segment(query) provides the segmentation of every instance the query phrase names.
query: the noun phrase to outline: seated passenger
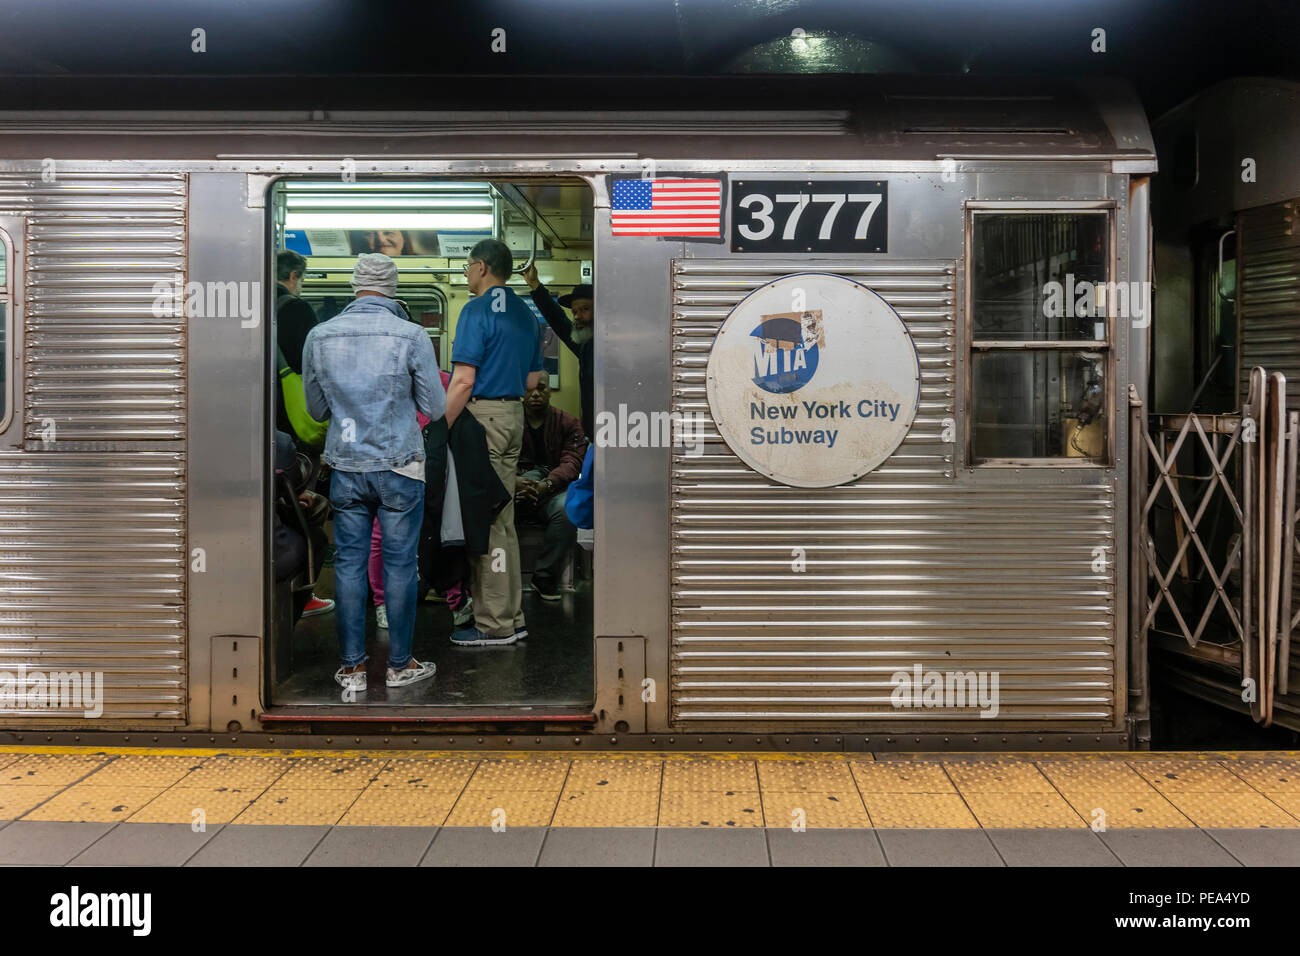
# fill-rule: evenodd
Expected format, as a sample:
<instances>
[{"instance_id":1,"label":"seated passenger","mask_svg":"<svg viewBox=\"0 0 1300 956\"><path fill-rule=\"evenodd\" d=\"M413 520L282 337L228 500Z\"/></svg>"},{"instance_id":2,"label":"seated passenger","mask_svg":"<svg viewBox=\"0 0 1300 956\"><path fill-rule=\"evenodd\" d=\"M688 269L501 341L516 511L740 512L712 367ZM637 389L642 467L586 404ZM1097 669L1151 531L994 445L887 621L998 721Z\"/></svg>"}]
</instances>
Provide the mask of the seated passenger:
<instances>
[{"instance_id":1,"label":"seated passenger","mask_svg":"<svg viewBox=\"0 0 1300 956\"><path fill-rule=\"evenodd\" d=\"M560 600L558 587L564 562L569 556L576 538L576 529L565 513L566 488L579 475L587 443L580 420L552 406L548 374L543 371L537 385L526 394L524 401L525 423L515 496L517 523L542 524L545 528L544 543L533 570L532 587L544 601Z\"/></svg>"}]
</instances>

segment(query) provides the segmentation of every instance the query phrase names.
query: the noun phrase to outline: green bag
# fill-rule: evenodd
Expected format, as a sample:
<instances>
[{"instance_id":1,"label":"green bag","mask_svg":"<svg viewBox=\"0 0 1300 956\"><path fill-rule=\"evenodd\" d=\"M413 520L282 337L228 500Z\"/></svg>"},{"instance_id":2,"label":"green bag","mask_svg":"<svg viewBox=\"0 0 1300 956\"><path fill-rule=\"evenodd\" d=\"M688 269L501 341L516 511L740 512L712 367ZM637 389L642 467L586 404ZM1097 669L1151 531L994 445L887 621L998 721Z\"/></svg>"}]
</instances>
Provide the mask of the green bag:
<instances>
[{"instance_id":1,"label":"green bag","mask_svg":"<svg viewBox=\"0 0 1300 956\"><path fill-rule=\"evenodd\" d=\"M319 449L324 447L329 425L328 420L323 422L314 420L309 414L301 375L292 371L281 350L277 345L277 370L285 408L291 425L299 440L311 449Z\"/></svg>"}]
</instances>

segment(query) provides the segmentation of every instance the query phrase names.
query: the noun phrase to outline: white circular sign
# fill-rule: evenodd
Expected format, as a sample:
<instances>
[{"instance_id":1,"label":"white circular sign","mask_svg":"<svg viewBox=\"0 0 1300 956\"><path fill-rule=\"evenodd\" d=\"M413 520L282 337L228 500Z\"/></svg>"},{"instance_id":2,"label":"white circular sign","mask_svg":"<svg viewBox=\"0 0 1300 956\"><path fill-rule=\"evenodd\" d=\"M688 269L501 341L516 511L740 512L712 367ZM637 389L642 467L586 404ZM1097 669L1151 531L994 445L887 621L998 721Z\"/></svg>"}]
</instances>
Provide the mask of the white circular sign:
<instances>
[{"instance_id":1,"label":"white circular sign","mask_svg":"<svg viewBox=\"0 0 1300 956\"><path fill-rule=\"evenodd\" d=\"M852 481L875 469L895 451L911 427L919 402L919 364L914 344L901 318L877 293L843 276L817 273L801 273L782 277L752 292L731 311L714 341L707 367L707 396L713 418L726 444L751 468L783 484L800 487L829 487Z\"/></svg>"}]
</instances>

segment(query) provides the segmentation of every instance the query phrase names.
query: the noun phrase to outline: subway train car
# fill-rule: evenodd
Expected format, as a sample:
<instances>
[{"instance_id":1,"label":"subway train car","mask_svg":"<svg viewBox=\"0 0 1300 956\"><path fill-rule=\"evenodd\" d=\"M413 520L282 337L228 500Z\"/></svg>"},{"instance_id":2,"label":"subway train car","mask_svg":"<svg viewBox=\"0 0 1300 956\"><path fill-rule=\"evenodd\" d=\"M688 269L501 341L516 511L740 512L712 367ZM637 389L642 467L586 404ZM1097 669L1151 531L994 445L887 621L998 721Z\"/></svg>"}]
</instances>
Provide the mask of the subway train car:
<instances>
[{"instance_id":1,"label":"subway train car","mask_svg":"<svg viewBox=\"0 0 1300 956\"><path fill-rule=\"evenodd\" d=\"M939 749L1132 748L1147 743L1145 667L1130 652L1131 411L1146 399L1148 370L1149 184L1157 159L1142 108L1122 83L937 78L864 82L853 102L806 110L676 109L609 112L0 113L0 303L4 332L0 483L0 739L12 741L513 747ZM493 233L510 245L520 292L526 265L554 292L595 284L595 526L556 605L524 595L530 638L506 648L451 648L446 606L422 605L415 650L438 661L439 675L422 686L343 699L323 676L337 665L330 614L284 624L287 593L271 572L277 252L297 249L308 261L303 296L326 317L347 301L350 264L363 248L393 252L409 305L450 370L469 240ZM552 355L556 406L577 414L578 365L563 344ZM372 619L371 661L385 656Z\"/></svg>"},{"instance_id":2,"label":"subway train car","mask_svg":"<svg viewBox=\"0 0 1300 956\"><path fill-rule=\"evenodd\" d=\"M1268 78L1240 78L1219 83L1160 117L1152 126L1164 167L1153 188L1155 321L1152 436L1167 465L1150 456L1151 487L1165 483L1142 518L1150 536L1140 546L1154 573L1144 615L1157 683L1269 723L1300 731L1300 643L1292 639L1297 617L1295 506L1297 425L1293 420L1300 405L1300 237L1295 226L1300 207L1300 171L1294 158L1300 146L1300 83ZM1253 392L1251 374L1268 388ZM1267 475L1263 492L1251 476ZM1247 421L1260 438L1239 430Z\"/></svg>"}]
</instances>

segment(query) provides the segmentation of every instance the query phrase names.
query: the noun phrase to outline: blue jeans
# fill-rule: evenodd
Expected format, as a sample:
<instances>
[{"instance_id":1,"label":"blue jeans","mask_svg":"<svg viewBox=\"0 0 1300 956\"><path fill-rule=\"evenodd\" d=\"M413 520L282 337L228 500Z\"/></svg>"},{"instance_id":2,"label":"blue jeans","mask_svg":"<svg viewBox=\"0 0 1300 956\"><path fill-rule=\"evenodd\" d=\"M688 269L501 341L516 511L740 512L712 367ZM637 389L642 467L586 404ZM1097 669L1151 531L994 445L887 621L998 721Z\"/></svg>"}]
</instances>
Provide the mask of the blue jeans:
<instances>
[{"instance_id":1,"label":"blue jeans","mask_svg":"<svg viewBox=\"0 0 1300 956\"><path fill-rule=\"evenodd\" d=\"M336 623L343 665L352 666L366 661L365 622L369 586L367 575L373 523L378 516L382 536L383 582L389 626L389 667L400 670L410 662L417 601L417 551L425 504L425 483L387 471L349 473L335 470L332 475L330 499L334 510Z\"/></svg>"}]
</instances>

